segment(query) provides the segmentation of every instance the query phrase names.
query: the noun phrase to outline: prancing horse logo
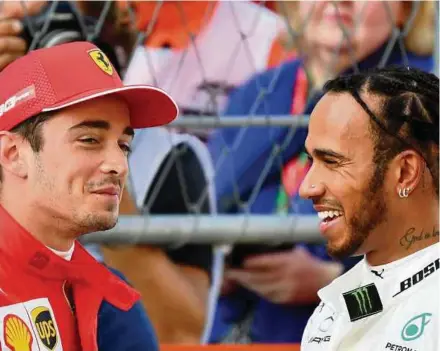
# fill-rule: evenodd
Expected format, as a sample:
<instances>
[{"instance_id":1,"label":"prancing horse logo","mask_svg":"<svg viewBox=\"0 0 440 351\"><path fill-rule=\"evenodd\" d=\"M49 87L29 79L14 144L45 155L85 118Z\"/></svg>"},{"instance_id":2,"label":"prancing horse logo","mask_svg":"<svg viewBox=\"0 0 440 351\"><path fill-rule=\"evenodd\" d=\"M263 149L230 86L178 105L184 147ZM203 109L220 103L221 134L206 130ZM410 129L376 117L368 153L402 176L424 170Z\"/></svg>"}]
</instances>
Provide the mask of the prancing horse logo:
<instances>
[{"instance_id":1,"label":"prancing horse logo","mask_svg":"<svg viewBox=\"0 0 440 351\"><path fill-rule=\"evenodd\" d=\"M89 51L88 50L89 57L90 56L97 66L108 75L112 75L113 73L113 67L108 58L101 50L97 49L93 49Z\"/></svg>"}]
</instances>

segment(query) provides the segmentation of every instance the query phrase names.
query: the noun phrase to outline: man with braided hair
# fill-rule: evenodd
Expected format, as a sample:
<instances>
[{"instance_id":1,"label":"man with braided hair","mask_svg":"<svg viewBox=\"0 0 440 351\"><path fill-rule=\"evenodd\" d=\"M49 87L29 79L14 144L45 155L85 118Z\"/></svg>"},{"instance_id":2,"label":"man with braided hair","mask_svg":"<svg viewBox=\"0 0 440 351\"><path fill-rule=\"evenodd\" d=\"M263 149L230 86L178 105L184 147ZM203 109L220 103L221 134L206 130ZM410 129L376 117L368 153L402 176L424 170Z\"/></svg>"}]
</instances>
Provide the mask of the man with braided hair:
<instances>
[{"instance_id":1,"label":"man with braided hair","mask_svg":"<svg viewBox=\"0 0 440 351\"><path fill-rule=\"evenodd\" d=\"M439 306L439 168L439 77L415 69L392 67L337 78L326 83L323 96L311 114L306 146L313 163L300 188L300 196L311 199L321 220L320 231L328 241L326 250L335 258L364 255L364 259L353 268L318 292L321 302L308 322L302 341L302 351L324 350L328 351L357 350L416 350L431 351L438 350Z\"/></svg>"}]
</instances>

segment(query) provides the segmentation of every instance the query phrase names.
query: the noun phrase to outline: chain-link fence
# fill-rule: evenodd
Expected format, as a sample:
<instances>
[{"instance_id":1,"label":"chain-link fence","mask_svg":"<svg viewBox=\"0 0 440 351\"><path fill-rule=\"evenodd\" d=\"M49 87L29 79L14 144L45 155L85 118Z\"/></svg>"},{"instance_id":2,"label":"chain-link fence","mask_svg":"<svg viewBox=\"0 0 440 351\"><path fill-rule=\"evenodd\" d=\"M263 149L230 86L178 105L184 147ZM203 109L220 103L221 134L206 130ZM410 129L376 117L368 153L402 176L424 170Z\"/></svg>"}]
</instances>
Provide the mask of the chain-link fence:
<instances>
[{"instance_id":1,"label":"chain-link fence","mask_svg":"<svg viewBox=\"0 0 440 351\"><path fill-rule=\"evenodd\" d=\"M395 2L379 1L336 2L244 1L151 1L147 2L113 1L39 2L1 2L1 11L19 12L25 28L22 36L28 44L28 50L75 40L92 40L106 52L127 84L144 83L155 85L169 92L176 100L180 108L180 117L161 134L162 141L146 143L135 139L132 166L132 177L149 184L130 187L139 206L143 207L145 195L164 183L171 168L158 172L167 155L176 153L178 144L195 151L202 163L207 184L196 200L183 196L190 213L177 215L149 215L147 210L139 217L122 217L114 230L89 235L85 240L92 242L137 242L182 244L188 242L208 242L319 241L317 216L297 196L299 183L307 170L307 161L301 164L307 118L325 80L341 73L396 63L438 72L438 2L422 1ZM213 214L203 214L199 207L208 196ZM187 195L192 185L180 176L180 192ZM168 152L158 151L156 146L169 144L162 147ZM151 134L136 137L152 140ZM160 163L153 155L162 154ZM150 179L159 174L156 184Z\"/></svg>"}]
</instances>

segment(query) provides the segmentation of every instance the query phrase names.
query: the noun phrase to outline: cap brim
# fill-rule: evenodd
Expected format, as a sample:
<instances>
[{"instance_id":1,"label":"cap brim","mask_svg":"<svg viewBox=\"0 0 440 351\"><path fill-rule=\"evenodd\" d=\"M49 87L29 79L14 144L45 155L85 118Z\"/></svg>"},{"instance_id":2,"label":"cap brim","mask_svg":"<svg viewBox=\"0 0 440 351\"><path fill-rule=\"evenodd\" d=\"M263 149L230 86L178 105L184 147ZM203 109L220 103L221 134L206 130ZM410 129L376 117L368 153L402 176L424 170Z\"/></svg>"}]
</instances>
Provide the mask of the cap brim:
<instances>
[{"instance_id":1,"label":"cap brim","mask_svg":"<svg viewBox=\"0 0 440 351\"><path fill-rule=\"evenodd\" d=\"M176 102L164 91L155 87L143 85L131 85L129 86L111 89L104 89L86 92L72 97L67 100L47 108L43 108L43 112L56 111L79 103L84 102L100 97L111 95L117 95L123 98L126 102L129 108L130 113L131 127L139 129L165 125L173 121L178 116L179 112Z\"/></svg>"}]
</instances>

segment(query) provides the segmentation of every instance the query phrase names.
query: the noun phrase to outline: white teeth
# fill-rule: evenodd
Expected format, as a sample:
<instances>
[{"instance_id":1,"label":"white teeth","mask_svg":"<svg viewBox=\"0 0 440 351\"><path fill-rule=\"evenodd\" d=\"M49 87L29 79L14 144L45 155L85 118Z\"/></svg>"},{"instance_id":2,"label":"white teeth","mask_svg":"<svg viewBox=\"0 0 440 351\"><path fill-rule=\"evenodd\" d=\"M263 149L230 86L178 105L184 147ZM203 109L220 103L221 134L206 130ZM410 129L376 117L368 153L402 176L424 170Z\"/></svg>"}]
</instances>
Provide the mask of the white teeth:
<instances>
[{"instance_id":1,"label":"white teeth","mask_svg":"<svg viewBox=\"0 0 440 351\"><path fill-rule=\"evenodd\" d=\"M318 212L318 217L323 220L329 218L333 219L333 218L337 217L342 216L342 212L340 211L320 211L322 212Z\"/></svg>"}]
</instances>

